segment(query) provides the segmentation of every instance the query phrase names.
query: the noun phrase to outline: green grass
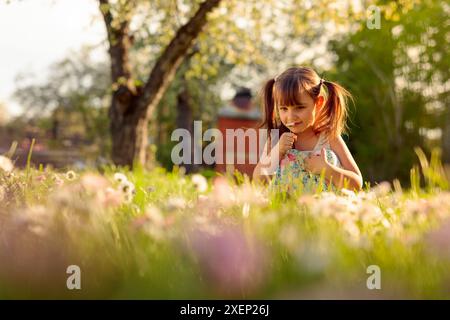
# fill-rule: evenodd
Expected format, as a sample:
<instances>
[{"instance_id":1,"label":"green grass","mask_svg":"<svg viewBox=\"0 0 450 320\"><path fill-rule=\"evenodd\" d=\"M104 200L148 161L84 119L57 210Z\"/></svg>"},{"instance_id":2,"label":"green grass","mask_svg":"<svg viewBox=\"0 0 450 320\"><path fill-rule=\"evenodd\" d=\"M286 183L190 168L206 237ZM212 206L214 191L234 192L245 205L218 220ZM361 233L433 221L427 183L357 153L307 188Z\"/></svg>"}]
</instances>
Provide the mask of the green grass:
<instances>
[{"instance_id":1,"label":"green grass","mask_svg":"<svg viewBox=\"0 0 450 320\"><path fill-rule=\"evenodd\" d=\"M446 221L450 215L450 195L442 167L434 153L430 162L417 150L421 166L411 170L411 189L403 190L398 181L365 188L359 193L346 192L280 195L270 192L268 187L250 183L246 176L219 177L209 173L206 191L176 167L172 173L160 168L148 171L142 169L124 172L114 167L106 167L94 172L76 172L76 177L67 177L65 173L30 167L10 173L0 172L0 262L0 298L64 298L148 299L285 298L437 298L450 299L450 228ZM78 265L81 269L81 290L67 290L68 265ZM369 275L366 271L369 265L378 265L381 271L381 290L368 290L366 284ZM119 171L131 182L126 190L113 176Z\"/></svg>"}]
</instances>

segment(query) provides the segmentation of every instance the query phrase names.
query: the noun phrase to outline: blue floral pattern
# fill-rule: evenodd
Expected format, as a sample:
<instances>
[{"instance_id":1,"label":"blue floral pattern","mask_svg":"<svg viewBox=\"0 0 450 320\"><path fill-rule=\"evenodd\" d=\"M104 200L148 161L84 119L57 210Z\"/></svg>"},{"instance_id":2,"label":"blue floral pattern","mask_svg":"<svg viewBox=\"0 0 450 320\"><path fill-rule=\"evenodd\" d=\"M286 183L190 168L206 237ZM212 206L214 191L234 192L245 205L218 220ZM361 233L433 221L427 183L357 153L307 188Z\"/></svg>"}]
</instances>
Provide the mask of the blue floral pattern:
<instances>
[{"instance_id":1,"label":"blue floral pattern","mask_svg":"<svg viewBox=\"0 0 450 320\"><path fill-rule=\"evenodd\" d=\"M304 192L310 192L315 190L320 186L321 180L320 175L314 174L305 169L305 158L311 153L320 153L320 147L321 149L320 139L314 150L308 151L302 151L295 149L289 150L281 161L276 170L275 175L271 183L271 188L277 191L283 191L288 192L297 190L300 185ZM339 167L342 167L337 155L330 149L328 142L324 145L327 159L329 163ZM322 190L330 190L335 191L334 185L328 185L324 179L322 181Z\"/></svg>"}]
</instances>

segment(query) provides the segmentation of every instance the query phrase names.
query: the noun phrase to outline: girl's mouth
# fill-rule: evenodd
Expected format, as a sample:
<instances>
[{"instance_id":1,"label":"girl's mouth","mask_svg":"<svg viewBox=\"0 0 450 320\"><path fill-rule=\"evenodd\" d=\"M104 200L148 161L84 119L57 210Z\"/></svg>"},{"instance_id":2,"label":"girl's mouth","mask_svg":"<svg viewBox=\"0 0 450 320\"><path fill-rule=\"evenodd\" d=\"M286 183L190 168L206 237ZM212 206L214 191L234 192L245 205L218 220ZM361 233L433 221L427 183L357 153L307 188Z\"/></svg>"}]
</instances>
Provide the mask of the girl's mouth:
<instances>
[{"instance_id":1,"label":"girl's mouth","mask_svg":"<svg viewBox=\"0 0 450 320\"><path fill-rule=\"evenodd\" d=\"M301 121L296 121L298 122L294 122L288 123L285 125L288 127L293 127L298 125L302 123Z\"/></svg>"}]
</instances>

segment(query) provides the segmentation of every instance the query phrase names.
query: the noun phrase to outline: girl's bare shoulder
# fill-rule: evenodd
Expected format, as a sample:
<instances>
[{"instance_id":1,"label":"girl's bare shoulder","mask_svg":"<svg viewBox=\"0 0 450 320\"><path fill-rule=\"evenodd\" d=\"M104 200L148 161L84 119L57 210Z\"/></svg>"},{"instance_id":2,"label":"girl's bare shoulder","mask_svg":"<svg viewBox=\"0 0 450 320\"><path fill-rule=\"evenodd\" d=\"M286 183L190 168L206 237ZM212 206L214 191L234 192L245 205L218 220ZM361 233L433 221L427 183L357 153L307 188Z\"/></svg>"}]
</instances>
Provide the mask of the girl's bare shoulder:
<instances>
[{"instance_id":1,"label":"girl's bare shoulder","mask_svg":"<svg viewBox=\"0 0 450 320\"><path fill-rule=\"evenodd\" d=\"M345 169L353 171L361 175L361 173L356 162L353 157L342 136L336 136L338 137L330 138L329 141L330 147L338 157L340 161L344 168Z\"/></svg>"}]
</instances>

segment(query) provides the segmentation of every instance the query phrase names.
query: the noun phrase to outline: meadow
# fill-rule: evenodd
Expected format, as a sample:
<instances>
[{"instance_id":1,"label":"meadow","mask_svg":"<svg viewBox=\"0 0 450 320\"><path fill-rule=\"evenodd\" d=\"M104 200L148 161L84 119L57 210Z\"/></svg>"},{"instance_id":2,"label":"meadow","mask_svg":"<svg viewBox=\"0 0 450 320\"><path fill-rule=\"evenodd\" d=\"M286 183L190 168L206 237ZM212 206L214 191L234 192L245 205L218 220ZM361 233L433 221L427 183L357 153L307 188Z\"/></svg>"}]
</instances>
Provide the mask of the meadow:
<instances>
[{"instance_id":1,"label":"meadow","mask_svg":"<svg viewBox=\"0 0 450 320\"><path fill-rule=\"evenodd\" d=\"M252 183L246 176L186 175L183 169L176 167L170 172L158 167L150 171L139 168L129 171L111 166L82 171L60 171L28 165L26 169L18 169L2 157L0 174L0 298L123 299L329 299L385 299L450 298L450 195L448 182L436 151L429 159L417 148L420 166L411 169L411 186L405 189L398 180L365 186L364 191L356 192L345 189L335 192L320 190L313 192L278 193L263 185ZM81 273L81 289L68 290L68 266L78 266ZM379 288L368 289L373 266L379 267Z\"/></svg>"}]
</instances>

